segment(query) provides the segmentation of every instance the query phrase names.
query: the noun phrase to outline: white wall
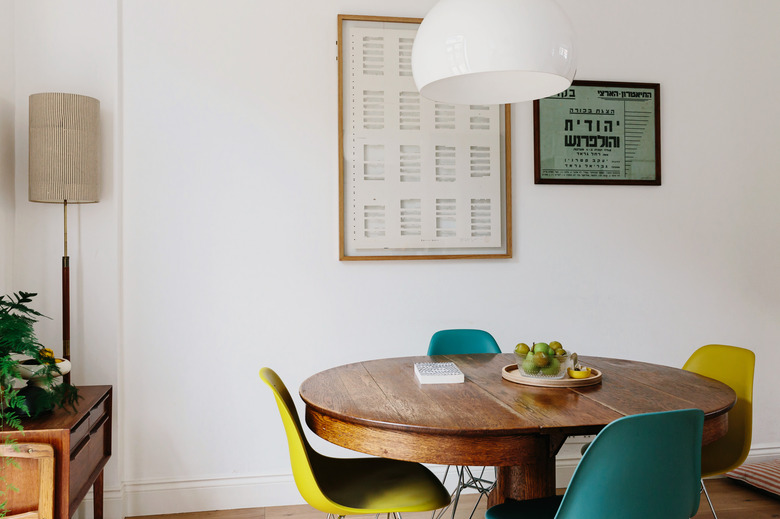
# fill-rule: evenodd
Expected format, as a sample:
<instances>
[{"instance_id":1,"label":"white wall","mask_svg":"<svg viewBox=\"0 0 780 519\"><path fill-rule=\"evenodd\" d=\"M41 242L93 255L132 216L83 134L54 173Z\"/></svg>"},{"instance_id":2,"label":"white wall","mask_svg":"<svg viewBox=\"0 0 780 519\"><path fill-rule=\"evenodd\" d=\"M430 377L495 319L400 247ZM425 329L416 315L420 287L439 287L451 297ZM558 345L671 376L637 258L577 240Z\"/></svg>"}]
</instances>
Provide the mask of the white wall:
<instances>
[{"instance_id":1,"label":"white wall","mask_svg":"<svg viewBox=\"0 0 780 519\"><path fill-rule=\"evenodd\" d=\"M30 94L41 92L65 92L92 96L101 101L101 152L102 190L99 204L68 205L68 249L70 264L72 382L77 385L108 384L116 386L115 407L120 403L118 359L119 351L119 200L116 177L119 166L115 153L116 125L118 98L118 16L116 3L99 0L77 0L65 3L46 0L15 2L15 68L16 174L15 178L17 231L15 236L13 289L40 293L35 301L36 308L52 319L39 321L36 328L40 341L61 353L61 258L63 254L63 206L59 204L41 204L28 202L28 100ZM121 452L118 441L105 475L105 485L109 490L120 488L119 459ZM122 411L120 406L114 416L114 435L118 434Z\"/></svg>"},{"instance_id":2,"label":"white wall","mask_svg":"<svg viewBox=\"0 0 780 519\"><path fill-rule=\"evenodd\" d=\"M14 150L15 146L14 135L14 47L13 43L14 33L13 0L0 0L0 294L6 294L9 290L12 278L12 260L14 224Z\"/></svg>"},{"instance_id":3,"label":"white wall","mask_svg":"<svg viewBox=\"0 0 780 519\"><path fill-rule=\"evenodd\" d=\"M754 455L780 454L780 410L771 368L779 362L780 214L776 206L780 100L766 93L780 78L772 61L780 48L780 4L771 0L657 1L653 3L611 0L560 0L582 37L579 79L661 82L663 186L657 187L534 186L531 104L515 104L513 116L513 197L515 258L508 260L340 263L338 257L336 14L423 16L435 0L359 1L154 0L70 2L67 9L43 0L16 2L17 220L15 283L25 289L35 281L47 289L47 314L56 316L59 210L26 203L26 96L40 90L72 90L102 99L105 144L115 152L103 157L108 185L100 204L79 208L73 226L81 268L77 284L81 365L77 381L117 384L118 424L115 463L107 483L110 517L298 502L274 402L256 376L261 365L276 368L292 389L317 370L360 359L422 353L435 329L474 326L492 331L506 352L518 341L557 339L582 354L615 356L679 366L698 345L716 342L750 347L758 354L755 397ZM318 449L342 452L315 439ZM43 332L56 339L54 327Z\"/></svg>"}]
</instances>

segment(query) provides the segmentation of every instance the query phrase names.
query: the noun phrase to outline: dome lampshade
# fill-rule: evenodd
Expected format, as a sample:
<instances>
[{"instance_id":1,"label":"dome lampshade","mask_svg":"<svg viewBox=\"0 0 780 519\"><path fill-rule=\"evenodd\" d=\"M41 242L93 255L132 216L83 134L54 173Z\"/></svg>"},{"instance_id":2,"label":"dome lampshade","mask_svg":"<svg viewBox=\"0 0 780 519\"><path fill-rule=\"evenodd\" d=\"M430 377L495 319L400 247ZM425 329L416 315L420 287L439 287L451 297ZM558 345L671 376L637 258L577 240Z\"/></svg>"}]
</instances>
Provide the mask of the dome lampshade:
<instances>
[{"instance_id":1,"label":"dome lampshade","mask_svg":"<svg viewBox=\"0 0 780 519\"><path fill-rule=\"evenodd\" d=\"M572 24L562 9L552 0L440 0L425 17L418 30L412 50L412 68L414 80L422 96L437 101L458 104L502 104L540 99L561 92L570 86L576 72L575 36Z\"/></svg>"}]
</instances>

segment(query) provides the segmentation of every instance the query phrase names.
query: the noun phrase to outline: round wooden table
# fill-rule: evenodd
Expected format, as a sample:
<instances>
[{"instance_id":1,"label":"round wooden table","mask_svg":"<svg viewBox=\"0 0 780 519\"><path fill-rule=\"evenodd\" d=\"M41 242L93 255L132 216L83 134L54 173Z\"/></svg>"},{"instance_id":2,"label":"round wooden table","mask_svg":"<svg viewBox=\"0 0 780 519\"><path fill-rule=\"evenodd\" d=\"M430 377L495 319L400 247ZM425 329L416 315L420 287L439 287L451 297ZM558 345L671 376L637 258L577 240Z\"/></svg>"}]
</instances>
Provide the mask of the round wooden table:
<instances>
[{"instance_id":1,"label":"round wooden table","mask_svg":"<svg viewBox=\"0 0 780 519\"><path fill-rule=\"evenodd\" d=\"M306 423L317 435L340 446L376 456L434 464L497 466L497 484L489 499L489 506L511 499L529 499L555 495L555 456L567 437L573 435L597 434L607 424L625 415L690 408L701 408L705 414L703 443L708 443L724 435L727 429L728 411L737 400L734 391L723 383L680 369L633 361L592 357L580 357L581 362L602 371L602 382L597 385L569 388L551 388L522 385L502 379L502 367L515 362L514 354L479 354L471 355L405 357L366 361L333 368L314 375L303 382L299 393L306 405ZM465 383L420 385L414 376L413 363L454 361L465 375Z\"/></svg>"}]
</instances>

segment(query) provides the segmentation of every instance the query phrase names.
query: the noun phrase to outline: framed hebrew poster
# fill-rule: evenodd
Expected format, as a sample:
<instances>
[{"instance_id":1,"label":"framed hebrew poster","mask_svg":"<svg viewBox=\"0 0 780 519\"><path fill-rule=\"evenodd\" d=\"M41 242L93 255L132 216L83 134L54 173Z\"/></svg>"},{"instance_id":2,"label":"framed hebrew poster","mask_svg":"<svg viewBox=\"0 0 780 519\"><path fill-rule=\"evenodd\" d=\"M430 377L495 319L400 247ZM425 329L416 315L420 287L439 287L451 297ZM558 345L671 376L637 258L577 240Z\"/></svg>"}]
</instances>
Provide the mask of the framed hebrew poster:
<instances>
[{"instance_id":1,"label":"framed hebrew poster","mask_svg":"<svg viewBox=\"0 0 780 519\"><path fill-rule=\"evenodd\" d=\"M412 44L421 19L339 15L338 19L339 115L340 260L357 260L487 258L508 258L512 256L511 235L510 111L508 105L455 105L431 101L420 96L412 77L411 62Z\"/></svg>"},{"instance_id":2,"label":"framed hebrew poster","mask_svg":"<svg viewBox=\"0 0 780 519\"><path fill-rule=\"evenodd\" d=\"M660 138L660 85L656 83L641 83L574 81L570 88L558 94L534 102L535 164L535 184L592 184L661 185Z\"/></svg>"}]
</instances>

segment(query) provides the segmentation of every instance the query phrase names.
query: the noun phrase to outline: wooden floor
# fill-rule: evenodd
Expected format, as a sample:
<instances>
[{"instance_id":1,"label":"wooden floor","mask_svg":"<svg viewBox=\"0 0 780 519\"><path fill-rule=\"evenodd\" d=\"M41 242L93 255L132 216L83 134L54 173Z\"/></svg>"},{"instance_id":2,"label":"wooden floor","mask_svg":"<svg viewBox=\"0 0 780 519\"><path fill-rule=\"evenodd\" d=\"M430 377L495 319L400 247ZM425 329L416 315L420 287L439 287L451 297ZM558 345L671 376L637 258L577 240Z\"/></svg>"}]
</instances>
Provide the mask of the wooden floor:
<instances>
[{"instance_id":1,"label":"wooden floor","mask_svg":"<svg viewBox=\"0 0 780 519\"><path fill-rule=\"evenodd\" d=\"M724 478L708 480L707 486L719 519L759 519L780 518L780 500L758 492ZM144 519L324 519L326 515L306 505L256 508L165 515L147 516ZM455 519L467 519L476 499L476 495L470 494L462 497L458 507ZM699 511L695 517L697 519L713 519L705 497L702 494ZM403 514L404 519L431 519L431 513ZM484 517L485 506L484 499L480 502L474 517L478 519ZM446 514L442 519L450 519L452 515Z\"/></svg>"}]
</instances>

